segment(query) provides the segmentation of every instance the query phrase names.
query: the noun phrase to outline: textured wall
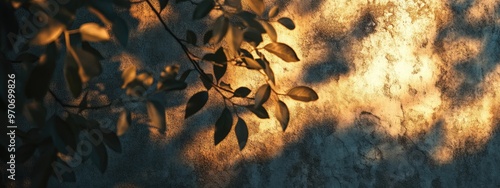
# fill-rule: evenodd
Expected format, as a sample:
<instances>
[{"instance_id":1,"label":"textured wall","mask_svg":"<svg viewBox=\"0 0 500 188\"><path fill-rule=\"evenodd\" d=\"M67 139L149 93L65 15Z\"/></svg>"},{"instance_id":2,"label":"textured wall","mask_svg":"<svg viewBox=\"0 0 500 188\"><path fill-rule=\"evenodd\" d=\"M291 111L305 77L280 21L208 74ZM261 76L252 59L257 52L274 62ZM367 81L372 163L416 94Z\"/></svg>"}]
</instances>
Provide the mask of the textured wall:
<instances>
[{"instance_id":1,"label":"textured wall","mask_svg":"<svg viewBox=\"0 0 500 188\"><path fill-rule=\"evenodd\" d=\"M302 61L295 63L286 63L276 58L270 58L281 91L300 85L309 85L318 92L320 100L309 103L297 103L286 99L293 116L287 131L283 133L272 112L270 120L261 120L248 113L243 114L248 120L250 136L246 148L240 152L233 132L218 146L213 145L214 122L223 108L220 97L212 90L210 101L203 112L183 121L186 99L203 88L196 75L188 78L190 85L186 91L169 93L166 98L161 98L166 106L168 132L164 135L149 127L143 104L128 104L126 108L133 111L133 126L120 138L124 149L120 155L109 150L110 160L107 172L103 175L92 165L82 165L76 168L78 187L145 187L165 185L180 187L188 186L213 187L239 186L254 187L312 186L341 187L431 187L448 187L465 186L500 187L500 138L498 134L500 105L500 42L500 3L494 0L433 1L429 0L387 1L381 0L300 0L292 1L265 2L282 6L280 16L288 16L296 21L297 28L293 32L275 24L281 41L290 44L297 52ZM132 64L157 74L167 64L180 64L182 70L190 68L178 45L167 34L145 4L133 6L131 15L123 14L132 30L129 45L124 52L116 53L120 45L108 43L96 46L110 60L103 62L105 70L90 89L94 104L105 103L118 97L126 97L121 89L120 71ZM188 2L168 9L162 13L173 30L181 36L189 29L201 32L205 30L205 21L188 22L193 7ZM238 86L258 87L263 81L260 76L248 74L246 70L229 67L231 73L222 78ZM105 123L115 124L120 107L110 111L93 111L86 114ZM59 184L56 179L51 179L51 186L75 186L74 182ZM63 112L57 104L52 104L53 112ZM61 89L57 91L62 95L67 92ZM210 16L215 17L218 13L212 12ZM87 20L98 20L90 16Z\"/></svg>"}]
</instances>

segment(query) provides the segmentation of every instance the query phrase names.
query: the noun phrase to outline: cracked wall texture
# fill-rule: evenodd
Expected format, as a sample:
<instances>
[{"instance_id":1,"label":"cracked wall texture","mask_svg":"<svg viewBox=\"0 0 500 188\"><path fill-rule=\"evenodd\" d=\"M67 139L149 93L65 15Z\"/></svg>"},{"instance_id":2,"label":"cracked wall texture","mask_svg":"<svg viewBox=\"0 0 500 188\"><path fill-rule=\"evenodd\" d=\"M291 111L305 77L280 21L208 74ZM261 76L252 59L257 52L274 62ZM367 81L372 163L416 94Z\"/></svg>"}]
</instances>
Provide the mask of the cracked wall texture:
<instances>
[{"instance_id":1,"label":"cracked wall texture","mask_svg":"<svg viewBox=\"0 0 500 188\"><path fill-rule=\"evenodd\" d=\"M309 103L297 103L287 99L292 116L288 129L284 133L271 112L271 119L261 120L248 113L241 114L247 119L250 135L246 148L240 152L233 132L218 146L213 145L214 122L223 108L221 99L212 91L209 103L202 112L183 121L185 104L189 96L201 90L203 86L194 75L187 78L190 86L186 91L172 93L161 99L166 106L168 131L165 135L147 127L148 121L142 104L128 104L125 108L135 110L133 125L121 138L123 151L120 155L109 150L110 160L108 170L102 175L94 166L86 164L76 168L77 183L59 183L54 177L50 181L51 187L79 186L84 187L155 187L159 186L186 187L348 187L500 187L500 138L498 134L500 105L500 38L500 3L494 0L470 0L450 1L416 0L400 1L378 0L318 0L274 1L265 0L267 5L277 4L282 7L279 16L287 16L296 21L297 29L290 31L276 24L279 35L278 41L285 42L295 49L302 61L295 63L285 63L277 58L270 58L280 90L284 91L297 85L308 85L317 90L320 100ZM122 14L132 29L129 45L122 53L119 45L111 43L95 45L109 60L103 62L104 72L90 89L94 104L103 103L125 95L121 88L120 71L131 64L158 74L168 64L181 64L181 71L190 68L180 48L163 29L157 19L144 3L132 7L131 14ZM193 6L187 3L168 7L162 14L174 31L181 36L188 28L202 34L210 20L189 21ZM260 75L250 74L242 69L231 67L223 79L237 86L258 87L263 81ZM111 112L93 111L85 114L103 123L115 124L120 108L113 108ZM52 113L63 111L53 102ZM80 13L89 20L98 21L87 13ZM214 11L209 15L213 18L218 15ZM67 93L62 87L57 93Z\"/></svg>"}]
</instances>

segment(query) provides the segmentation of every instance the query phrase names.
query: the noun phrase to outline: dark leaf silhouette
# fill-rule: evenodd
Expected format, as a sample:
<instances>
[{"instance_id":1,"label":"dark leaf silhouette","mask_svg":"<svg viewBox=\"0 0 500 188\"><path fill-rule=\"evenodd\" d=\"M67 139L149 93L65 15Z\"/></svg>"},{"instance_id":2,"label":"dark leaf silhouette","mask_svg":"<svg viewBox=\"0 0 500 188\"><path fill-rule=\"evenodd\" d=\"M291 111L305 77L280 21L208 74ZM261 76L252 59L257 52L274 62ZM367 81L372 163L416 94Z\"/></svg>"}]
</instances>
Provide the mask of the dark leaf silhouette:
<instances>
[{"instance_id":1,"label":"dark leaf silhouette","mask_svg":"<svg viewBox=\"0 0 500 188\"><path fill-rule=\"evenodd\" d=\"M233 118L231 113L229 109L225 108L224 109L222 112L222 113L216 122L215 127L214 140L214 144L217 145L223 140L226 138L230 131L233 123Z\"/></svg>"},{"instance_id":2,"label":"dark leaf silhouette","mask_svg":"<svg viewBox=\"0 0 500 188\"><path fill-rule=\"evenodd\" d=\"M293 30L295 29L295 25L293 21L289 18L285 17L278 19L278 22L284 26L288 29Z\"/></svg>"},{"instance_id":3,"label":"dark leaf silhouette","mask_svg":"<svg viewBox=\"0 0 500 188\"><path fill-rule=\"evenodd\" d=\"M241 87L237 89L234 92L234 97L246 97L250 94L251 90L249 88L245 87Z\"/></svg>"},{"instance_id":4,"label":"dark leaf silhouette","mask_svg":"<svg viewBox=\"0 0 500 188\"><path fill-rule=\"evenodd\" d=\"M214 79L212 74L206 74L205 77L200 76L202 80L202 82L206 89L209 90L212 88L212 83ZM205 79L210 79L208 80Z\"/></svg>"},{"instance_id":5,"label":"dark leaf silhouette","mask_svg":"<svg viewBox=\"0 0 500 188\"><path fill-rule=\"evenodd\" d=\"M193 14L193 19L196 20L200 19L208 15L209 12L215 7L215 3L214 0L204 0L200 2L196 7Z\"/></svg>"},{"instance_id":6,"label":"dark leaf silhouette","mask_svg":"<svg viewBox=\"0 0 500 188\"><path fill-rule=\"evenodd\" d=\"M107 133L104 133L103 131L103 139L105 144L111 149L116 152L121 153L122 150L120 141L118 138L117 134L108 130Z\"/></svg>"},{"instance_id":7,"label":"dark leaf silhouette","mask_svg":"<svg viewBox=\"0 0 500 188\"><path fill-rule=\"evenodd\" d=\"M196 45L197 41L197 37L195 33L193 31L189 30L187 30L186 35L186 40L189 44Z\"/></svg>"},{"instance_id":8,"label":"dark leaf silhouette","mask_svg":"<svg viewBox=\"0 0 500 188\"><path fill-rule=\"evenodd\" d=\"M248 129L247 125L245 121L239 117L238 118L237 123L235 127L235 132L240 150L243 150L246 145L248 138L249 132L248 134Z\"/></svg>"},{"instance_id":9,"label":"dark leaf silhouette","mask_svg":"<svg viewBox=\"0 0 500 188\"><path fill-rule=\"evenodd\" d=\"M81 94L82 90L82 81L79 75L79 67L75 60L70 56L72 55L68 54L67 55L65 59L64 73L66 81L66 83L73 97L76 98Z\"/></svg>"},{"instance_id":10,"label":"dark leaf silhouette","mask_svg":"<svg viewBox=\"0 0 500 188\"><path fill-rule=\"evenodd\" d=\"M165 9L169 1L170 0L159 0L160 6L159 12L162 12L163 9Z\"/></svg>"},{"instance_id":11,"label":"dark leaf silhouette","mask_svg":"<svg viewBox=\"0 0 500 188\"><path fill-rule=\"evenodd\" d=\"M189 117L193 115L197 112L205 105L208 100L208 92L206 91L202 91L193 95L188 101L188 102L186 106L185 118L187 119Z\"/></svg>"},{"instance_id":12,"label":"dark leaf silhouette","mask_svg":"<svg viewBox=\"0 0 500 188\"><path fill-rule=\"evenodd\" d=\"M129 31L128 27L126 23L122 18L118 17L116 17L113 21L112 30L115 36L118 40L122 46L127 46L129 35Z\"/></svg>"},{"instance_id":13,"label":"dark leaf silhouette","mask_svg":"<svg viewBox=\"0 0 500 188\"><path fill-rule=\"evenodd\" d=\"M213 30L211 30L207 31L204 35L203 40L203 44L206 44L210 42L210 40L213 36Z\"/></svg>"},{"instance_id":14,"label":"dark leaf silhouette","mask_svg":"<svg viewBox=\"0 0 500 188\"><path fill-rule=\"evenodd\" d=\"M46 49L45 54L41 56L39 62L35 67L31 73L26 83L25 93L28 98L42 99L48 91L49 85L55 68L57 56L57 49L55 43L51 43Z\"/></svg>"}]
</instances>

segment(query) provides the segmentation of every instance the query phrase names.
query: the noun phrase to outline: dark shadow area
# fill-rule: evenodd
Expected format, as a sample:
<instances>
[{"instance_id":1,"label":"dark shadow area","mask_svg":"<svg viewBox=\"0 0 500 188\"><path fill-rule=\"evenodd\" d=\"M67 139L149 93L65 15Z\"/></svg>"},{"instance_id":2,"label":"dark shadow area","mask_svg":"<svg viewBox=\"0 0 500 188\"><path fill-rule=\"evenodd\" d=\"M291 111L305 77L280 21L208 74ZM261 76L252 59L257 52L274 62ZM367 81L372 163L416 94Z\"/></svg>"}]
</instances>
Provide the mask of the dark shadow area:
<instances>
[{"instance_id":1,"label":"dark shadow area","mask_svg":"<svg viewBox=\"0 0 500 188\"><path fill-rule=\"evenodd\" d=\"M269 160L247 160L238 165L239 173L233 177L228 187L270 187L459 187L488 186L495 187L500 185L500 181L496 178L500 170L492 166L500 163L496 153L500 146L500 137L497 130L483 149L475 153L457 153L450 163L442 165L435 163L431 157L432 152L437 148L443 138L443 121L438 121L429 132L419 138L411 139L403 135L396 139L389 137L388 134L379 129L380 119L372 114L366 113L360 115L352 127L345 130L336 130L332 128L337 122L324 122L320 121L310 128L306 129L301 139L287 145L279 156Z\"/></svg>"},{"instance_id":2,"label":"dark shadow area","mask_svg":"<svg viewBox=\"0 0 500 188\"><path fill-rule=\"evenodd\" d=\"M451 22L440 30L434 41L435 45L435 50L439 55L443 54L446 50L444 46L446 42L455 41L462 39L470 39L482 41L481 49L477 55L462 62L454 62L443 55L442 58L446 64L454 64L454 69L444 71L440 77L441 80L435 84L444 93L446 97L450 98L454 105L460 105L467 104L482 96L484 92L485 77L494 71L500 62L500 45L499 41L500 31L500 26L494 22L500 15L500 14L491 15L491 19L487 18L474 22L467 19L468 12L477 1L471 0L466 1L450 1L448 2L452 11L452 18ZM496 11L500 10L498 7L500 4L496 4Z\"/></svg>"}]
</instances>

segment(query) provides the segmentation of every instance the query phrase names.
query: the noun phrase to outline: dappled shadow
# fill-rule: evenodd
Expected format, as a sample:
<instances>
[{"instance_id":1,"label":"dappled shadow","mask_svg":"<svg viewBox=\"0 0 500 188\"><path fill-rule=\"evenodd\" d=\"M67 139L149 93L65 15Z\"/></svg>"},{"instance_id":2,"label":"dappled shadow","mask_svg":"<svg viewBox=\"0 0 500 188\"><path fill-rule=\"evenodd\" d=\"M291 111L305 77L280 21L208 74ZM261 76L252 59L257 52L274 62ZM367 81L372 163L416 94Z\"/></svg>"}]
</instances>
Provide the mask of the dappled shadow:
<instances>
[{"instance_id":1,"label":"dappled shadow","mask_svg":"<svg viewBox=\"0 0 500 188\"><path fill-rule=\"evenodd\" d=\"M477 10L472 6L479 1L470 0L465 1L449 1L450 7L452 11L452 20L441 29L435 39L435 50L442 58L446 66L453 65L454 69L444 69L441 78L436 84L446 96L452 100L454 105L465 105L483 96L488 85L485 79L497 68L500 61L500 45L499 41L500 31L500 25L495 21L500 15L497 8L496 13L486 8ZM474 41L479 41L479 45L473 45ZM474 18L475 14L480 14L479 18ZM500 7L500 4L495 3L494 7ZM476 50L478 52L469 52Z\"/></svg>"},{"instance_id":2,"label":"dappled shadow","mask_svg":"<svg viewBox=\"0 0 500 188\"><path fill-rule=\"evenodd\" d=\"M319 122L304 131L300 139L287 145L279 155L267 160L244 160L239 164L235 164L236 174L232 178L228 187L240 186L247 187L375 187L449 187L478 185L491 186L499 186L500 182L496 177L500 170L492 166L500 163L496 153L500 146L500 136L498 132L492 135L489 143L476 153L471 153L460 155L453 161L444 165L435 163L433 157L438 151L438 146L443 138L443 121L438 121L429 132L419 138L410 138L403 135L396 139L389 137L383 129L379 129L378 119L374 114L366 113L359 115L355 124L346 130L337 130L331 126L335 126L335 122ZM216 187L225 185L221 183L212 185Z\"/></svg>"}]
</instances>

